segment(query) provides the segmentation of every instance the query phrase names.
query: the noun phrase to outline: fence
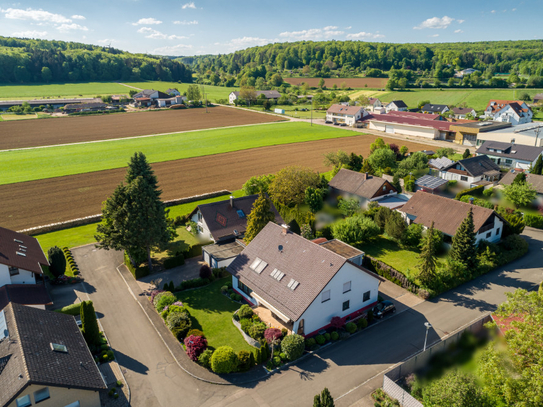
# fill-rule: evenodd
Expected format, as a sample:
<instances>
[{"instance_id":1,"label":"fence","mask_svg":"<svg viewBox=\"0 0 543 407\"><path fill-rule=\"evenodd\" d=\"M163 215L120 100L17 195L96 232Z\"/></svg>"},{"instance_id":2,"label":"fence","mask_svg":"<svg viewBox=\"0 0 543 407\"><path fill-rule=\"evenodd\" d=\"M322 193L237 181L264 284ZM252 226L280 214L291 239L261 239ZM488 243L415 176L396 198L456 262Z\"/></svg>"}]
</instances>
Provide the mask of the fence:
<instances>
[{"instance_id":1,"label":"fence","mask_svg":"<svg viewBox=\"0 0 543 407\"><path fill-rule=\"evenodd\" d=\"M396 383L399 379L412 373L427 365L430 360L434 355L447 350L450 345L458 342L464 332L470 332L477 336L484 332L484 324L491 319L490 315L486 315L475 321L466 327L463 327L436 343L427 348L425 352L421 351L388 372L384 375L383 384L383 390L390 396L400 401L400 406L413 407L423 407L423 405Z\"/></svg>"}]
</instances>

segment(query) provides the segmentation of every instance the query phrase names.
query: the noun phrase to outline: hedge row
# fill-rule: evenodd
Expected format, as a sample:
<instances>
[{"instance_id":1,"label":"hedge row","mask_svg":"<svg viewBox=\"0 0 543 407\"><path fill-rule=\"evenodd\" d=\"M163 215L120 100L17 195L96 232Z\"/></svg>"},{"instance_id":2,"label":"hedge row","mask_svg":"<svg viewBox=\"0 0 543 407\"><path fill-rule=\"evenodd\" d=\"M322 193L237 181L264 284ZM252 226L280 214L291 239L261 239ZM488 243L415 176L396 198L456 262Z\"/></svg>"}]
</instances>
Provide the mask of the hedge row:
<instances>
[{"instance_id":1,"label":"hedge row","mask_svg":"<svg viewBox=\"0 0 543 407\"><path fill-rule=\"evenodd\" d=\"M415 284L411 282L401 273L392 267L385 263L376 259L372 258L371 256L365 255L363 261L365 267L385 278L402 287L418 295L419 293L424 296L425 294L423 290Z\"/></svg>"},{"instance_id":2,"label":"hedge row","mask_svg":"<svg viewBox=\"0 0 543 407\"><path fill-rule=\"evenodd\" d=\"M76 316L80 315L81 303L75 303L54 311L56 312L74 316Z\"/></svg>"},{"instance_id":3,"label":"hedge row","mask_svg":"<svg viewBox=\"0 0 543 407\"><path fill-rule=\"evenodd\" d=\"M526 226L532 227L540 229L543 229L543 216L539 215L525 214L524 219Z\"/></svg>"},{"instance_id":4,"label":"hedge row","mask_svg":"<svg viewBox=\"0 0 543 407\"><path fill-rule=\"evenodd\" d=\"M133 266L128 256L125 251L124 256L124 262L126 266L132 274L136 280L137 279L147 276L149 274L149 270L148 266L143 266L137 267Z\"/></svg>"},{"instance_id":5,"label":"hedge row","mask_svg":"<svg viewBox=\"0 0 543 407\"><path fill-rule=\"evenodd\" d=\"M457 194L455 197L456 200L460 200L461 197L465 195L474 195L478 193L482 193L482 192L484 189L484 185L481 185L474 187L463 190L458 193Z\"/></svg>"},{"instance_id":6,"label":"hedge row","mask_svg":"<svg viewBox=\"0 0 543 407\"><path fill-rule=\"evenodd\" d=\"M75 277L80 274L79 268L78 267L69 248L67 247L63 247L62 250L66 259L66 269L64 274L68 276L69 277Z\"/></svg>"}]
</instances>

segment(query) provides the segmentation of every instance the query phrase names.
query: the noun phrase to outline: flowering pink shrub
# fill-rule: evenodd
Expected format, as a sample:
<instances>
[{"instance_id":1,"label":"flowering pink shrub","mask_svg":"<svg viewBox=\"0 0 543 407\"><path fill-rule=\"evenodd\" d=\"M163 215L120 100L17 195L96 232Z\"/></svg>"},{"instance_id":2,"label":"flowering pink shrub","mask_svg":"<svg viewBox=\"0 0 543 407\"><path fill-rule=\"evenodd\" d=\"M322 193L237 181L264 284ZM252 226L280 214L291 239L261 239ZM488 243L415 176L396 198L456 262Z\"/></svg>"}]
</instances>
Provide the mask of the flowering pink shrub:
<instances>
[{"instance_id":1,"label":"flowering pink shrub","mask_svg":"<svg viewBox=\"0 0 543 407\"><path fill-rule=\"evenodd\" d=\"M282 335L282 333L280 329L274 328L267 328L264 333L264 336L267 342L271 344L274 339L281 339Z\"/></svg>"},{"instance_id":2,"label":"flowering pink shrub","mask_svg":"<svg viewBox=\"0 0 543 407\"><path fill-rule=\"evenodd\" d=\"M207 349L207 341L203 336L198 336L190 335L189 337L185 338L184 343L186 347L186 352L190 359L196 362L198 361L198 357Z\"/></svg>"},{"instance_id":3,"label":"flowering pink shrub","mask_svg":"<svg viewBox=\"0 0 543 407\"><path fill-rule=\"evenodd\" d=\"M183 307L183 303L181 301L177 301L175 302L171 305L175 305L178 306Z\"/></svg>"},{"instance_id":4,"label":"flowering pink shrub","mask_svg":"<svg viewBox=\"0 0 543 407\"><path fill-rule=\"evenodd\" d=\"M162 292L164 292L164 290L153 290L151 293L151 301L154 305L154 300L156 296L156 295Z\"/></svg>"},{"instance_id":5,"label":"flowering pink shrub","mask_svg":"<svg viewBox=\"0 0 543 407\"><path fill-rule=\"evenodd\" d=\"M339 329L343 327L344 323L342 319L342 318L336 316L331 319L331 326L337 329Z\"/></svg>"}]
</instances>

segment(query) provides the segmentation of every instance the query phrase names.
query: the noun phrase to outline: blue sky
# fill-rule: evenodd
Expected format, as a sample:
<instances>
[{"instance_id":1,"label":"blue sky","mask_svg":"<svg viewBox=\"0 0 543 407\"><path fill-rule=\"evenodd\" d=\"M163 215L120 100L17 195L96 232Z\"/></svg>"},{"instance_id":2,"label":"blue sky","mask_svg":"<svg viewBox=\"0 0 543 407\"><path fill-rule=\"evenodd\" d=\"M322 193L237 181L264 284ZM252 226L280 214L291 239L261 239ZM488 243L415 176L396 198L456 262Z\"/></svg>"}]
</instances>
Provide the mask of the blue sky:
<instances>
[{"instance_id":1,"label":"blue sky","mask_svg":"<svg viewBox=\"0 0 543 407\"><path fill-rule=\"evenodd\" d=\"M31 0L20 2L7 2L0 0L0 35L63 40L111 46L132 52L143 52L166 55L189 55L226 53L266 43L305 40L354 40L402 43L407 42L439 42L497 40L543 39L543 0L515 1L410 1L405 0L341 2L314 0L310 1L210 0L181 1L161 0L97 0L88 2L57 0L50 2Z\"/></svg>"}]
</instances>

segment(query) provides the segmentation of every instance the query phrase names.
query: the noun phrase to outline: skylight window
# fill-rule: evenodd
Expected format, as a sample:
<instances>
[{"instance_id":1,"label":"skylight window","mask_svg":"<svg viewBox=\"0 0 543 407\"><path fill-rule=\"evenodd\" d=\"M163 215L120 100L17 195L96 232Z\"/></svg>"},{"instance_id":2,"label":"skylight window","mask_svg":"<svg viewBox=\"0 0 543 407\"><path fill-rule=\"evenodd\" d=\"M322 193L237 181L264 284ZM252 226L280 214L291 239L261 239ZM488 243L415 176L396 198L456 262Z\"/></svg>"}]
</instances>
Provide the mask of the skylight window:
<instances>
[{"instance_id":1,"label":"skylight window","mask_svg":"<svg viewBox=\"0 0 543 407\"><path fill-rule=\"evenodd\" d=\"M275 279L278 281L282 281L280 280L284 277L285 273L282 272L276 268L269 274Z\"/></svg>"},{"instance_id":2,"label":"skylight window","mask_svg":"<svg viewBox=\"0 0 543 407\"><path fill-rule=\"evenodd\" d=\"M239 218L245 218L246 216L243 210L239 209L238 208L237 213Z\"/></svg>"},{"instance_id":3,"label":"skylight window","mask_svg":"<svg viewBox=\"0 0 543 407\"><path fill-rule=\"evenodd\" d=\"M293 291L295 290L300 283L293 279L292 278L287 286L289 288Z\"/></svg>"},{"instance_id":4,"label":"skylight window","mask_svg":"<svg viewBox=\"0 0 543 407\"><path fill-rule=\"evenodd\" d=\"M251 269L257 273L259 274L264 270L267 265L268 264L261 259L257 257L253 263L251 264L250 269Z\"/></svg>"},{"instance_id":5,"label":"skylight window","mask_svg":"<svg viewBox=\"0 0 543 407\"><path fill-rule=\"evenodd\" d=\"M53 343L50 343L51 349L54 351L58 352L67 353L67 348L65 345Z\"/></svg>"}]
</instances>

